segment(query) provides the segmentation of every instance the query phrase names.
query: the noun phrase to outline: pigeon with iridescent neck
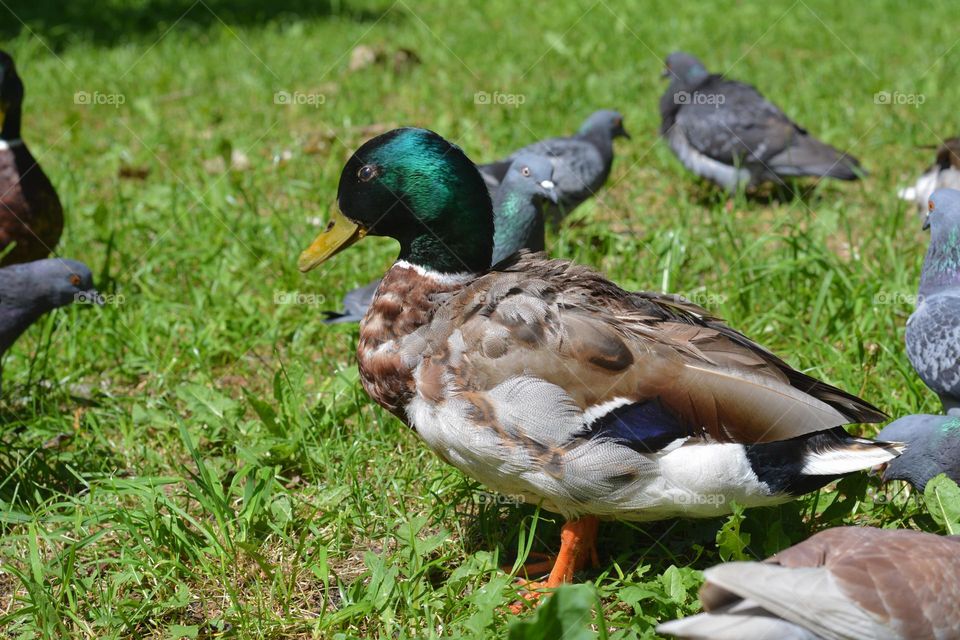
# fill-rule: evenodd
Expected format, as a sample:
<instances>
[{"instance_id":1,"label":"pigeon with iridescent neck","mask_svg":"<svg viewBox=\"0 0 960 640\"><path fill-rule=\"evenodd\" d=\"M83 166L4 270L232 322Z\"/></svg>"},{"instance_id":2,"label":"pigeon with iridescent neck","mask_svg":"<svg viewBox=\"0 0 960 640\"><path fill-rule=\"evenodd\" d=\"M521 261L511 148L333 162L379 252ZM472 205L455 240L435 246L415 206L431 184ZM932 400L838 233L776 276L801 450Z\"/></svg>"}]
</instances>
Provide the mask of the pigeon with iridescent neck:
<instances>
[{"instance_id":1,"label":"pigeon with iridescent neck","mask_svg":"<svg viewBox=\"0 0 960 640\"><path fill-rule=\"evenodd\" d=\"M505 159L477 166L489 188L495 188L499 186L514 160L521 154L534 154L549 157L554 165L554 176L559 202L547 206L546 217L552 223L557 223L586 200L596 194L608 179L614 157L614 140L619 137L631 138L624 127L622 114L613 110L599 110L589 116L573 136L546 139L532 143L512 153Z\"/></svg>"},{"instance_id":2,"label":"pigeon with iridescent neck","mask_svg":"<svg viewBox=\"0 0 960 640\"><path fill-rule=\"evenodd\" d=\"M0 50L0 119L2 123L0 130L0 266L37 260L48 256L57 245L63 229L63 211L56 191L21 137L21 122L24 87L11 56Z\"/></svg>"},{"instance_id":3,"label":"pigeon with iridescent neck","mask_svg":"<svg viewBox=\"0 0 960 640\"><path fill-rule=\"evenodd\" d=\"M893 422L880 431L877 437L882 440L906 443L906 449L901 456L883 465L882 477L883 481L898 480L907 481L923 493L928 481L939 474L945 474L955 482L960 483L960 415L909 415Z\"/></svg>"},{"instance_id":4,"label":"pigeon with iridescent neck","mask_svg":"<svg viewBox=\"0 0 960 640\"><path fill-rule=\"evenodd\" d=\"M558 198L553 180L554 166L549 158L528 153L520 153L516 158L493 195L494 222L495 226L493 265L523 249L541 252L544 248L545 223L544 218L544 206L548 203L556 204ZM380 283L379 279L345 294L343 301L345 312L327 312L329 317L323 322L330 324L359 322L367 311Z\"/></svg>"},{"instance_id":5,"label":"pigeon with iridescent neck","mask_svg":"<svg viewBox=\"0 0 960 640\"><path fill-rule=\"evenodd\" d=\"M907 352L912 365L926 385L939 396L947 413L960 416L960 191L951 189L939 189L932 194L928 206L929 211L924 227L931 232L930 243L922 269L917 307L907 322L906 333Z\"/></svg>"}]
</instances>

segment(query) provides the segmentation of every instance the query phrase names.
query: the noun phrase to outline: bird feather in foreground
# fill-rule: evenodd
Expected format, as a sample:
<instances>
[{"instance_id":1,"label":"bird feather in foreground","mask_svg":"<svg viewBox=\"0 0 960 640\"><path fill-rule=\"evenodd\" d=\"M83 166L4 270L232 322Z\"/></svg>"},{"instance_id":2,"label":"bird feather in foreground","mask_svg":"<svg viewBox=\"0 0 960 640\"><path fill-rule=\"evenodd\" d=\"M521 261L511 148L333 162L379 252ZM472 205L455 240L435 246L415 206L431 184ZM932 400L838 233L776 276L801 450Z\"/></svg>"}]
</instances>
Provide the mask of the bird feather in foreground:
<instances>
[{"instance_id":1,"label":"bird feather in foreground","mask_svg":"<svg viewBox=\"0 0 960 640\"><path fill-rule=\"evenodd\" d=\"M960 637L960 539L913 531L884 530L866 527L836 527L822 532L762 562L731 562L705 570L706 582L699 592L705 613L659 625L658 633L702 640L797 640L832 639L935 640Z\"/></svg>"},{"instance_id":2,"label":"bird feather in foreground","mask_svg":"<svg viewBox=\"0 0 960 640\"><path fill-rule=\"evenodd\" d=\"M714 516L728 512L733 500L745 506L776 504L817 488L842 475L888 461L898 454L899 446L847 436L840 424L881 421L883 413L855 396L807 376L696 305L672 295L627 292L589 268L524 252L489 268L493 246L493 215L483 179L462 151L433 132L410 128L394 130L368 141L348 161L341 175L336 212L330 225L300 257L300 270L308 271L367 234L388 235L400 241L400 258L384 277L360 329L358 359L363 386L374 399L411 427L442 459L499 492L519 496L567 517L559 556L546 586L567 582L592 554L596 516L647 521L679 516ZM427 172L430 180L410 180Z\"/></svg>"}]
</instances>

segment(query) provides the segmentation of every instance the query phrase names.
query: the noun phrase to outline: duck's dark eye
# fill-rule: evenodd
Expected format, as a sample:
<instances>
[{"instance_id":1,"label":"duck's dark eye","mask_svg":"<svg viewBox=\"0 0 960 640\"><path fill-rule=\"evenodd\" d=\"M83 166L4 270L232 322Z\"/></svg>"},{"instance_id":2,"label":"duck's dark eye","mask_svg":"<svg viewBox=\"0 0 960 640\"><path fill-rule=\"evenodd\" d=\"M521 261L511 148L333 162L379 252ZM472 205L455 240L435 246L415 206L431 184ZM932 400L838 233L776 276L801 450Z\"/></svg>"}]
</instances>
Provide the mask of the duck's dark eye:
<instances>
[{"instance_id":1,"label":"duck's dark eye","mask_svg":"<svg viewBox=\"0 0 960 640\"><path fill-rule=\"evenodd\" d=\"M525 166L521 168L521 173L524 177L528 177L531 175L531 171L529 167Z\"/></svg>"},{"instance_id":2,"label":"duck's dark eye","mask_svg":"<svg viewBox=\"0 0 960 640\"><path fill-rule=\"evenodd\" d=\"M80 276L76 274L71 274L69 278L70 283L74 286L78 286L80 285L82 280Z\"/></svg>"},{"instance_id":3,"label":"duck's dark eye","mask_svg":"<svg viewBox=\"0 0 960 640\"><path fill-rule=\"evenodd\" d=\"M378 171L375 165L363 165L358 171L358 177L361 181L366 182L371 180L378 175Z\"/></svg>"}]
</instances>

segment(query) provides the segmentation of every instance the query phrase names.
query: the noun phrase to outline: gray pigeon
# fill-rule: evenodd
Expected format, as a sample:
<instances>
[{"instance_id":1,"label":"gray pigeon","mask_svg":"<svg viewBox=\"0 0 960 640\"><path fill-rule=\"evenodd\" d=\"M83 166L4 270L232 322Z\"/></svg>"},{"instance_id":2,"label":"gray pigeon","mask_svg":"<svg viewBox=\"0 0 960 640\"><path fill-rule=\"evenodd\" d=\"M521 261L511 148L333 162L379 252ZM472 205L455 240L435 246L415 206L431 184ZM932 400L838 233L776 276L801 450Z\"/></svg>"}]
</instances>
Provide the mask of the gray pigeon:
<instances>
[{"instance_id":1,"label":"gray pigeon","mask_svg":"<svg viewBox=\"0 0 960 640\"><path fill-rule=\"evenodd\" d=\"M956 482L960 483L960 416L924 415L909 415L893 422L880 431L878 440L902 442L907 444L906 450L898 457L883 465L882 477L884 481L897 480L907 481L922 493L928 481L935 476L943 473Z\"/></svg>"},{"instance_id":2,"label":"gray pigeon","mask_svg":"<svg viewBox=\"0 0 960 640\"><path fill-rule=\"evenodd\" d=\"M914 185L898 190L898 196L902 199L914 203L922 214L927 211L929 198L935 190L941 188L949 188L960 189L960 137L947 139L937 150L935 162L919 177Z\"/></svg>"},{"instance_id":3,"label":"gray pigeon","mask_svg":"<svg viewBox=\"0 0 960 640\"><path fill-rule=\"evenodd\" d=\"M495 231L494 233L493 265L523 249L542 251L544 247L544 208L547 203L557 204L558 196L553 178L555 170L550 158L530 153L518 153L494 194L493 201ZM347 292L343 300L345 312L328 312L327 324L358 322L362 319L373 298L380 283L379 279L364 286Z\"/></svg>"},{"instance_id":4,"label":"gray pigeon","mask_svg":"<svg viewBox=\"0 0 960 640\"><path fill-rule=\"evenodd\" d=\"M676 52L667 56L664 76L670 78L670 85L660 100L661 124L660 132L686 169L733 192L741 186L755 186L767 182L783 183L787 177L830 177L846 180L854 180L865 174L858 161L809 135L807 131L792 121L777 107L762 96L753 86L710 73L698 59L686 53Z\"/></svg>"},{"instance_id":5,"label":"gray pigeon","mask_svg":"<svg viewBox=\"0 0 960 640\"><path fill-rule=\"evenodd\" d=\"M929 199L929 213L923 228L931 230L931 239L922 270L917 307L906 323L906 348L911 364L928 387L938 394L947 413L960 415L960 191L949 189L938 189Z\"/></svg>"},{"instance_id":6,"label":"gray pigeon","mask_svg":"<svg viewBox=\"0 0 960 640\"><path fill-rule=\"evenodd\" d=\"M701 640L775 640L854 639L867 638L889 640L960 638L960 539L907 530L888 530L865 527L841 527L828 529L761 562L730 562L705 570L706 581L699 593L705 613L658 625L658 633Z\"/></svg>"},{"instance_id":7,"label":"gray pigeon","mask_svg":"<svg viewBox=\"0 0 960 640\"><path fill-rule=\"evenodd\" d=\"M86 264L71 260L51 258L0 268L0 358L31 324L51 310L77 302L101 303L101 297L94 288L92 275Z\"/></svg>"},{"instance_id":8,"label":"gray pigeon","mask_svg":"<svg viewBox=\"0 0 960 640\"><path fill-rule=\"evenodd\" d=\"M553 223L557 223L600 189L605 183L610 173L614 155L613 142L616 137L630 138L623 125L623 117L619 112L611 110L599 110L590 115L575 135L543 140L533 143L514 152L505 159L477 166L490 189L499 186L511 164L519 154L528 153L550 157L554 165L554 177L558 198L558 204L548 205L545 211L547 218Z\"/></svg>"}]
</instances>

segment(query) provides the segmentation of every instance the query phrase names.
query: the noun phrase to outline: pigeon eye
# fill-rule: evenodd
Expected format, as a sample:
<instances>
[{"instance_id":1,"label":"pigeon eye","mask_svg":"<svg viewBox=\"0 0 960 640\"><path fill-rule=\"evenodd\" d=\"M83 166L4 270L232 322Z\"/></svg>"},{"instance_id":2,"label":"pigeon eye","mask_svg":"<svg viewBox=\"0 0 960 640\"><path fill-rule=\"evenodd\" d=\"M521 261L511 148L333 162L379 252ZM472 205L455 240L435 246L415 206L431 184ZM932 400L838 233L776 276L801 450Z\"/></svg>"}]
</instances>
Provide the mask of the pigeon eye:
<instances>
[{"instance_id":1,"label":"pigeon eye","mask_svg":"<svg viewBox=\"0 0 960 640\"><path fill-rule=\"evenodd\" d=\"M81 279L79 275L75 274L71 274L69 278L70 283L74 286L79 286L81 283Z\"/></svg>"},{"instance_id":2,"label":"pigeon eye","mask_svg":"<svg viewBox=\"0 0 960 640\"><path fill-rule=\"evenodd\" d=\"M521 168L521 173L524 177L528 177L531 175L531 171L529 167L525 166Z\"/></svg>"},{"instance_id":3,"label":"pigeon eye","mask_svg":"<svg viewBox=\"0 0 960 640\"><path fill-rule=\"evenodd\" d=\"M363 165L358 171L357 175L360 180L364 182L368 182L378 175L378 171L376 166L372 165Z\"/></svg>"},{"instance_id":4,"label":"pigeon eye","mask_svg":"<svg viewBox=\"0 0 960 640\"><path fill-rule=\"evenodd\" d=\"M930 212L934 211L935 206L933 201L932 200L928 200L928 211L930 211Z\"/></svg>"}]
</instances>

